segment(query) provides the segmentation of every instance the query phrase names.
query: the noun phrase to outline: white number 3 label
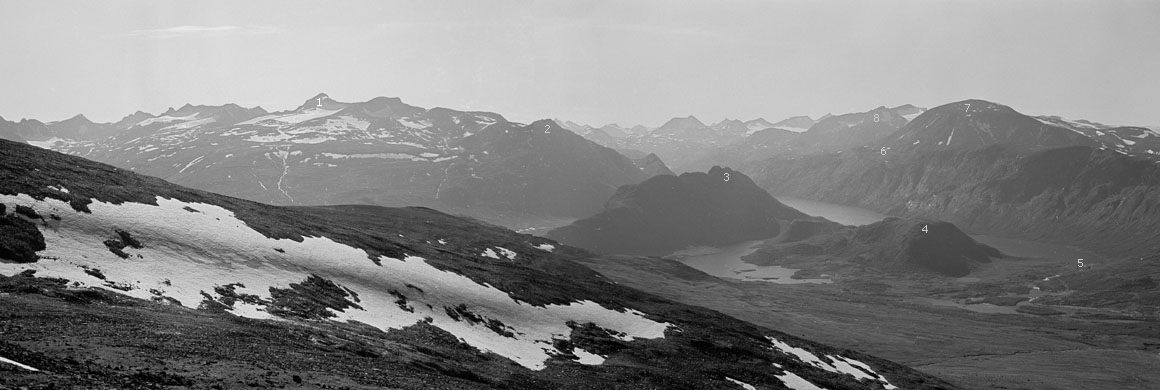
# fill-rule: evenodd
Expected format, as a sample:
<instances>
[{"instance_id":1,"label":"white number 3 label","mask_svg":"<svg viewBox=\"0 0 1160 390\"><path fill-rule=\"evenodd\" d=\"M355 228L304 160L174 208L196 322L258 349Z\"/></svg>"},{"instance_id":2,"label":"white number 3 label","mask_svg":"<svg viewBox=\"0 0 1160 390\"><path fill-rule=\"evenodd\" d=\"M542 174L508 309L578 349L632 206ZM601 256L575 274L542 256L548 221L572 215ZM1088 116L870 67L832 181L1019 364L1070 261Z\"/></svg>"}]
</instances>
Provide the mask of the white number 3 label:
<instances>
[{"instance_id":1,"label":"white number 3 label","mask_svg":"<svg viewBox=\"0 0 1160 390\"><path fill-rule=\"evenodd\" d=\"M726 181L726 182L730 180L730 174L728 173L724 173L724 181Z\"/></svg>"}]
</instances>

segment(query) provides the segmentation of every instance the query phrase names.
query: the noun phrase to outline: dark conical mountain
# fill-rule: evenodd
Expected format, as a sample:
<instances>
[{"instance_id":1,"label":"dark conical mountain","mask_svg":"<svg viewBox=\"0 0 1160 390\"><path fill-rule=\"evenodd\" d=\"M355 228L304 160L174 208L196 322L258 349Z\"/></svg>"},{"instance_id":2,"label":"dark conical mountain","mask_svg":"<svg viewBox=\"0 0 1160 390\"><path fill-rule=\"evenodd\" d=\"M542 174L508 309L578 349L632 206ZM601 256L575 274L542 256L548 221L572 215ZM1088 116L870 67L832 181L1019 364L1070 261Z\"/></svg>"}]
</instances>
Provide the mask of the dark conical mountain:
<instances>
[{"instance_id":1,"label":"dark conical mountain","mask_svg":"<svg viewBox=\"0 0 1160 390\"><path fill-rule=\"evenodd\" d=\"M759 265L781 265L812 270L821 269L831 275L852 276L863 272L862 267L870 267L878 271L898 273L931 272L952 277L961 277L969 274L972 270L1003 256L998 250L977 242L950 223L935 220L888 218L881 221L863 226L844 226L828 221L794 221L783 235L762 245L758 251L742 259L747 262Z\"/></svg>"},{"instance_id":2,"label":"dark conical mountain","mask_svg":"<svg viewBox=\"0 0 1160 390\"><path fill-rule=\"evenodd\" d=\"M596 215L549 232L548 237L570 244L602 253L664 255L690 246L705 245L721 245L775 236L780 232L780 222L810 217L779 202L741 173L727 168L714 167L706 173L685 173L678 177L669 175L655 176L639 184L623 186L608 200L603 211Z\"/></svg>"}]
</instances>

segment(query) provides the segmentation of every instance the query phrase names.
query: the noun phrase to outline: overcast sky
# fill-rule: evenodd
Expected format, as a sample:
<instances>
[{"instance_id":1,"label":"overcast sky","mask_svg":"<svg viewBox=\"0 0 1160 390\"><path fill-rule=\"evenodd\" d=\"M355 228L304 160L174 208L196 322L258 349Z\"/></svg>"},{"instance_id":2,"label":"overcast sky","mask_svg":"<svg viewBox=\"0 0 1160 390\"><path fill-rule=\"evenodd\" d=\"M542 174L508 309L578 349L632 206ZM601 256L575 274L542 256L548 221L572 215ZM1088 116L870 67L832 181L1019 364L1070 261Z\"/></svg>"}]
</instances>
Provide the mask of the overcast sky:
<instances>
[{"instance_id":1,"label":"overcast sky","mask_svg":"<svg viewBox=\"0 0 1160 390\"><path fill-rule=\"evenodd\" d=\"M1115 124L1160 125L1160 1L825 1L320 1L0 1L5 20L0 26L0 116L10 120L27 117L50 121L82 113L97 122L114 121L139 109L155 114L182 103L259 105L271 111L291 109L321 91L340 101L363 101L378 96L398 97L415 106L494 111L521 122L552 117L599 125L607 123L659 125L673 116L695 115L707 123L727 118L778 120L789 116L852 112L910 103L927 108L967 98L988 99L1033 115L1060 115Z\"/></svg>"}]
</instances>

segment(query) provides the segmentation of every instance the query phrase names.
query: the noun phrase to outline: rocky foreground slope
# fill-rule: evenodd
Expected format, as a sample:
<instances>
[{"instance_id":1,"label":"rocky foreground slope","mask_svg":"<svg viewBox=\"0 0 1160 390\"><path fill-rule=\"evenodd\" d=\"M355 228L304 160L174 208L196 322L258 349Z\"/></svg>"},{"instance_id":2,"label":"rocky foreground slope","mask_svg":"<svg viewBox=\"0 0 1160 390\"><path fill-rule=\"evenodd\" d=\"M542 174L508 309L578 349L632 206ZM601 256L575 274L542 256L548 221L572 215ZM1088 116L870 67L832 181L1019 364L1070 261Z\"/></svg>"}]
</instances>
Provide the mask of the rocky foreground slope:
<instances>
[{"instance_id":1,"label":"rocky foreground slope","mask_svg":"<svg viewBox=\"0 0 1160 390\"><path fill-rule=\"evenodd\" d=\"M370 206L291 208L269 206L172 185L162 180L9 141L0 141L0 198L5 218L22 234L0 240L6 251L1 268L0 385L69 388L152 388L175 385L202 388L301 386L363 388L669 388L708 389L824 387L828 389L949 388L945 383L893 363L848 350L835 349L742 322L708 310L678 304L615 284L573 261L589 254L545 239L519 234L421 208L394 209Z\"/></svg>"},{"instance_id":2,"label":"rocky foreground slope","mask_svg":"<svg viewBox=\"0 0 1160 390\"><path fill-rule=\"evenodd\" d=\"M728 168L714 167L707 172L687 173L678 176L656 176L640 184L623 186L607 202L603 212L549 232L547 236L565 243L603 253L650 255L665 255L690 246L707 245L723 245L776 236L783 222L810 217L779 202L755 184L747 176Z\"/></svg>"}]
</instances>

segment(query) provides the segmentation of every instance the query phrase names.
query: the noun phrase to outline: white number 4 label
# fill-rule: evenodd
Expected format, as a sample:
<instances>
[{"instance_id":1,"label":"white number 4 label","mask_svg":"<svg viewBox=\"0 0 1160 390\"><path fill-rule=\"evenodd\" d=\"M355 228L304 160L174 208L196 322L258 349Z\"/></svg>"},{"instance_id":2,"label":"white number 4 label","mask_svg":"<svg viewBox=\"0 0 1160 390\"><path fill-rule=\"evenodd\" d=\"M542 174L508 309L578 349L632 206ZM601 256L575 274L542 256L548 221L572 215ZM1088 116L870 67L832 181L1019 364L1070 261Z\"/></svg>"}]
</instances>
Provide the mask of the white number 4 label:
<instances>
[{"instance_id":1,"label":"white number 4 label","mask_svg":"<svg viewBox=\"0 0 1160 390\"><path fill-rule=\"evenodd\" d=\"M924 227L920 230L925 233L929 233L928 225L924 225Z\"/></svg>"}]
</instances>

